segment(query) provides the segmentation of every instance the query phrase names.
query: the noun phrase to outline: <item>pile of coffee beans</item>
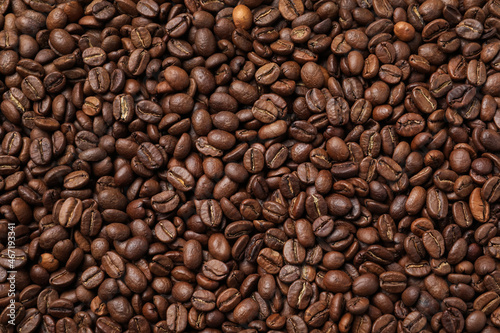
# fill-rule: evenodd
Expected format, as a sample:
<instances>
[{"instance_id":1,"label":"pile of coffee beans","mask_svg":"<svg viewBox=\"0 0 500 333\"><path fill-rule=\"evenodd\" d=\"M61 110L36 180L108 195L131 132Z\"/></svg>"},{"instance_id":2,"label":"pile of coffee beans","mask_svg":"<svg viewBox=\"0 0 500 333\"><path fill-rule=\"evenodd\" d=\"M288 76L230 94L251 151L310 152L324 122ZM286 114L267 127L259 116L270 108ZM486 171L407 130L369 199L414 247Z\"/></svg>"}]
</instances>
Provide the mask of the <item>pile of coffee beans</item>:
<instances>
[{"instance_id":1,"label":"pile of coffee beans","mask_svg":"<svg viewBox=\"0 0 500 333\"><path fill-rule=\"evenodd\" d=\"M314 333L419 333L500 332L500 0L0 0L0 332L87 333L271 332Z\"/></svg>"}]
</instances>

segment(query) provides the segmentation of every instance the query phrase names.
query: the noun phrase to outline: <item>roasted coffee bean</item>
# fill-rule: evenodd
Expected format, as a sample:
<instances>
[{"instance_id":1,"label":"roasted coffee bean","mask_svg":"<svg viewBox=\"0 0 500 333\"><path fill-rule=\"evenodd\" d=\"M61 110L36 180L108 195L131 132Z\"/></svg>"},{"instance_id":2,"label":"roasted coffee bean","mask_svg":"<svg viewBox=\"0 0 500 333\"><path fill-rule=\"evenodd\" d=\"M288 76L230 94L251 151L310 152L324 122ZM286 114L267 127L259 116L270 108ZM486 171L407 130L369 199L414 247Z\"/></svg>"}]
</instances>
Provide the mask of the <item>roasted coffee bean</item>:
<instances>
[{"instance_id":1,"label":"roasted coffee bean","mask_svg":"<svg viewBox=\"0 0 500 333\"><path fill-rule=\"evenodd\" d=\"M0 252L0 266L6 269L15 269L23 267L27 263L28 257L24 251L17 248L9 251L5 249Z\"/></svg>"},{"instance_id":2,"label":"roasted coffee bean","mask_svg":"<svg viewBox=\"0 0 500 333\"><path fill-rule=\"evenodd\" d=\"M344 291L350 289L352 282L349 276L345 272L337 270L327 271L323 279L323 282L327 290L335 293Z\"/></svg>"},{"instance_id":3,"label":"roasted coffee bean","mask_svg":"<svg viewBox=\"0 0 500 333\"><path fill-rule=\"evenodd\" d=\"M289 289L287 297L287 301L290 306L301 310L306 308L309 304L312 293L312 287L307 281L301 280L293 282Z\"/></svg>"},{"instance_id":4,"label":"roasted coffee bean","mask_svg":"<svg viewBox=\"0 0 500 333\"><path fill-rule=\"evenodd\" d=\"M114 252L110 251L108 251L101 259L102 263L102 267L104 270L110 277L115 278L119 278L124 274L125 270L125 266L123 260L119 255Z\"/></svg>"},{"instance_id":5,"label":"roasted coffee bean","mask_svg":"<svg viewBox=\"0 0 500 333\"><path fill-rule=\"evenodd\" d=\"M497 294L491 291L487 291L489 292L484 293L477 298L474 302L473 306L474 310L480 310L486 314L487 315L491 314L498 306L500 303L500 299Z\"/></svg>"},{"instance_id":6,"label":"roasted coffee bean","mask_svg":"<svg viewBox=\"0 0 500 333\"><path fill-rule=\"evenodd\" d=\"M172 167L167 173L167 178L172 185L177 189L181 191L188 191L193 188L195 182L193 177L189 171L184 168L180 167Z\"/></svg>"},{"instance_id":7,"label":"roasted coffee bean","mask_svg":"<svg viewBox=\"0 0 500 333\"><path fill-rule=\"evenodd\" d=\"M426 206L430 216L434 218L441 219L446 217L448 210L448 202L447 198L444 193L440 190L436 188L432 188L427 191Z\"/></svg>"},{"instance_id":8,"label":"roasted coffee bean","mask_svg":"<svg viewBox=\"0 0 500 333\"><path fill-rule=\"evenodd\" d=\"M203 265L202 270L203 274L208 278L216 281L223 280L227 275L229 273L228 268L224 263L218 260L214 259L208 261Z\"/></svg>"},{"instance_id":9,"label":"roasted coffee bean","mask_svg":"<svg viewBox=\"0 0 500 333\"><path fill-rule=\"evenodd\" d=\"M113 102L113 115L116 120L121 121L127 123L131 121L133 116L133 112L134 104L132 96L124 94L125 95L120 95L116 96Z\"/></svg>"},{"instance_id":10,"label":"roasted coffee bean","mask_svg":"<svg viewBox=\"0 0 500 333\"><path fill-rule=\"evenodd\" d=\"M328 319L328 312L327 303L322 301L318 301L313 304L307 308L304 314L304 320L306 324L312 327L321 327Z\"/></svg>"},{"instance_id":11,"label":"roasted coffee bean","mask_svg":"<svg viewBox=\"0 0 500 333\"><path fill-rule=\"evenodd\" d=\"M498 189L498 183L500 186L500 178L495 176L487 180L483 185L481 189L481 194L484 199L490 203L497 201L499 197L500 199L500 189Z\"/></svg>"},{"instance_id":12,"label":"roasted coffee bean","mask_svg":"<svg viewBox=\"0 0 500 333\"><path fill-rule=\"evenodd\" d=\"M69 300L60 298L62 299L59 299L55 300L49 305L48 310L48 314L57 318L62 318L71 316L73 313L73 305Z\"/></svg>"},{"instance_id":13,"label":"roasted coffee bean","mask_svg":"<svg viewBox=\"0 0 500 333\"><path fill-rule=\"evenodd\" d=\"M250 322L257 317L259 310L259 305L256 301L251 298L246 298L237 305L233 312L234 320L240 325L249 323Z\"/></svg>"},{"instance_id":14,"label":"roasted coffee bean","mask_svg":"<svg viewBox=\"0 0 500 333\"><path fill-rule=\"evenodd\" d=\"M218 296L217 301L217 307L220 311L225 312L231 311L232 310L240 303L242 298L240 293L237 289L233 288L228 288Z\"/></svg>"},{"instance_id":15,"label":"roasted coffee bean","mask_svg":"<svg viewBox=\"0 0 500 333\"><path fill-rule=\"evenodd\" d=\"M432 258L439 258L444 255L445 250L445 246L443 237L439 231L435 230L428 230L423 234L422 239L423 244L426 250Z\"/></svg>"},{"instance_id":16,"label":"roasted coffee bean","mask_svg":"<svg viewBox=\"0 0 500 333\"><path fill-rule=\"evenodd\" d=\"M475 219L482 223L487 222L490 217L490 206L488 202L481 194L481 188L475 188L472 192L469 198L469 207L471 208L471 212L474 218Z\"/></svg>"},{"instance_id":17,"label":"roasted coffee bean","mask_svg":"<svg viewBox=\"0 0 500 333\"><path fill-rule=\"evenodd\" d=\"M335 126L344 125L348 122L349 118L349 106L346 100L340 97L335 97L337 98L332 98L328 100L326 108L328 119L331 124Z\"/></svg>"},{"instance_id":18,"label":"roasted coffee bean","mask_svg":"<svg viewBox=\"0 0 500 333\"><path fill-rule=\"evenodd\" d=\"M38 101L42 100L45 96L45 89L41 80L33 75L28 75L30 76L25 77L23 81L21 83L21 87L23 92L26 96L26 97L32 101Z\"/></svg>"},{"instance_id":19,"label":"roasted coffee bean","mask_svg":"<svg viewBox=\"0 0 500 333\"><path fill-rule=\"evenodd\" d=\"M49 139L45 138L39 138L32 141L30 146L30 150L29 154L35 164L40 165L45 165L49 163L53 156L52 149L52 145ZM6 169L8 170L12 168L7 166Z\"/></svg>"},{"instance_id":20,"label":"roasted coffee bean","mask_svg":"<svg viewBox=\"0 0 500 333\"><path fill-rule=\"evenodd\" d=\"M269 248L263 248L260 252L257 258L257 262L266 272L270 274L274 274L278 273L280 269L283 265L283 259L279 252L277 252Z\"/></svg>"},{"instance_id":21,"label":"roasted coffee bean","mask_svg":"<svg viewBox=\"0 0 500 333\"><path fill-rule=\"evenodd\" d=\"M80 199L71 197L66 199L61 206L59 214L59 223L66 228L70 228L75 226L79 222L82 215L83 205Z\"/></svg>"},{"instance_id":22,"label":"roasted coffee bean","mask_svg":"<svg viewBox=\"0 0 500 333\"><path fill-rule=\"evenodd\" d=\"M204 311L210 311L214 309L216 305L216 300L215 296L212 292L205 290L199 290L194 292L191 301L193 305L197 310Z\"/></svg>"},{"instance_id":23,"label":"roasted coffee bean","mask_svg":"<svg viewBox=\"0 0 500 333\"><path fill-rule=\"evenodd\" d=\"M159 240L165 243L173 242L176 238L177 236L177 232L175 227L172 222L171 222L167 220L164 220L157 223L154 229L156 235Z\"/></svg>"},{"instance_id":24,"label":"roasted coffee bean","mask_svg":"<svg viewBox=\"0 0 500 333\"><path fill-rule=\"evenodd\" d=\"M96 266L91 266L93 267L90 267L82 273L81 281L83 286L88 289L93 289L97 287L101 284L104 279L104 273L100 268Z\"/></svg>"},{"instance_id":25,"label":"roasted coffee bean","mask_svg":"<svg viewBox=\"0 0 500 333\"><path fill-rule=\"evenodd\" d=\"M407 137L414 136L419 133L425 128L425 124L423 118L418 114L413 113L405 114L399 118L396 127L396 132L403 137Z\"/></svg>"},{"instance_id":26,"label":"roasted coffee bean","mask_svg":"<svg viewBox=\"0 0 500 333\"><path fill-rule=\"evenodd\" d=\"M422 329L424 328L427 323L425 316L421 313L417 311L416 311L409 313L406 317L403 322L403 327L410 332L417 332Z\"/></svg>"},{"instance_id":27,"label":"roasted coffee bean","mask_svg":"<svg viewBox=\"0 0 500 333\"><path fill-rule=\"evenodd\" d=\"M401 293L406 287L407 279L405 275L399 272L393 272L389 271L384 273L380 275L380 287L384 290L391 293Z\"/></svg>"},{"instance_id":28,"label":"roasted coffee bean","mask_svg":"<svg viewBox=\"0 0 500 333\"><path fill-rule=\"evenodd\" d=\"M166 213L171 211L175 209L179 203L180 199L178 195L173 191L165 191L157 194L151 198L151 202L153 209L161 213Z\"/></svg>"}]
</instances>

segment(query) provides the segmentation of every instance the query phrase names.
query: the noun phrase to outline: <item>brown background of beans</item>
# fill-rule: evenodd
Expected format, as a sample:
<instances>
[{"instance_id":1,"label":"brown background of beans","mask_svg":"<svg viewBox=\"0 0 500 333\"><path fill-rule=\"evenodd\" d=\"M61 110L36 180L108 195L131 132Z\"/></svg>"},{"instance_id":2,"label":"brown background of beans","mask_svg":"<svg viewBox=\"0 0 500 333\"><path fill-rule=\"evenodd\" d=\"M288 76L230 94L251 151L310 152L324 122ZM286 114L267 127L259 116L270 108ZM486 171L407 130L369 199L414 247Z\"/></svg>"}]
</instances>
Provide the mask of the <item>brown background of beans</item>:
<instances>
[{"instance_id":1,"label":"brown background of beans","mask_svg":"<svg viewBox=\"0 0 500 333\"><path fill-rule=\"evenodd\" d=\"M499 332L500 326L500 109L500 0L199 0L120 0L110 1L0 0L0 333L15 331L9 319L11 298L18 332L207 332L388 333L403 332ZM12 225L15 236L14 260L10 261L7 235ZM15 295L9 295L9 270L15 270Z\"/></svg>"}]
</instances>

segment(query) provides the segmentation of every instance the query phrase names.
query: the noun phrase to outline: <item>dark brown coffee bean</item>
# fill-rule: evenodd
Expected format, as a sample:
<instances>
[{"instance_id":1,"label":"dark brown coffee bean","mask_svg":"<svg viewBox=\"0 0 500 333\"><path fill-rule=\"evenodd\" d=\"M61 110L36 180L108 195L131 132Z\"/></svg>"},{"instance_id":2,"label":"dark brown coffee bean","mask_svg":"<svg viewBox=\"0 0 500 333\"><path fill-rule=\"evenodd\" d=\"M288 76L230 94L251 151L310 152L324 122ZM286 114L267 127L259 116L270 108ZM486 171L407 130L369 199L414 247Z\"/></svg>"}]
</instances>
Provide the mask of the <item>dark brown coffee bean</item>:
<instances>
[{"instance_id":1,"label":"dark brown coffee bean","mask_svg":"<svg viewBox=\"0 0 500 333\"><path fill-rule=\"evenodd\" d=\"M166 213L172 211L176 208L180 201L179 196L173 191L164 191L157 194L151 198L151 202L153 209L161 213Z\"/></svg>"},{"instance_id":2,"label":"dark brown coffee bean","mask_svg":"<svg viewBox=\"0 0 500 333\"><path fill-rule=\"evenodd\" d=\"M26 265L28 258L26 254L23 250L19 249L15 249L9 250L5 249L0 252L0 266L8 270L20 268Z\"/></svg>"},{"instance_id":3,"label":"dark brown coffee bean","mask_svg":"<svg viewBox=\"0 0 500 333\"><path fill-rule=\"evenodd\" d=\"M138 118L148 123L156 123L160 122L163 112L161 108L158 104L148 101L144 100L139 102L135 106L135 113ZM118 114L120 114L119 119L121 116L122 112L130 112L128 109L127 111L120 109L118 106ZM128 118L128 114L123 115L123 117ZM126 107L133 105L131 102L129 105L123 106Z\"/></svg>"},{"instance_id":4,"label":"dark brown coffee bean","mask_svg":"<svg viewBox=\"0 0 500 333\"><path fill-rule=\"evenodd\" d=\"M212 280L218 281L223 279L226 278L227 274L229 273L228 268L224 263L218 260L214 259L205 263L202 267L202 271L204 275L208 278Z\"/></svg>"},{"instance_id":5,"label":"dark brown coffee bean","mask_svg":"<svg viewBox=\"0 0 500 333\"><path fill-rule=\"evenodd\" d=\"M455 30L456 30L457 35L465 39L474 39L480 37L483 31L483 27L481 23L479 21L472 19L465 19L458 24Z\"/></svg>"},{"instance_id":6,"label":"dark brown coffee bean","mask_svg":"<svg viewBox=\"0 0 500 333\"><path fill-rule=\"evenodd\" d=\"M424 328L427 323L427 321L425 317L420 312L416 311L409 313L406 317L403 322L403 327L409 331L410 332L417 332L422 329Z\"/></svg>"},{"instance_id":7,"label":"dark brown coffee bean","mask_svg":"<svg viewBox=\"0 0 500 333\"><path fill-rule=\"evenodd\" d=\"M176 238L177 236L177 232L175 227L171 222L167 220L163 220L156 224L155 229L155 233L159 240L165 243L173 242Z\"/></svg>"},{"instance_id":8,"label":"dark brown coffee bean","mask_svg":"<svg viewBox=\"0 0 500 333\"><path fill-rule=\"evenodd\" d=\"M497 307L500 302L500 299L497 294L491 291L487 291L489 292L484 293L477 298L474 302L473 306L474 310L480 310L483 312L487 315L491 314L492 311Z\"/></svg>"},{"instance_id":9,"label":"dark brown coffee bean","mask_svg":"<svg viewBox=\"0 0 500 333\"><path fill-rule=\"evenodd\" d=\"M446 217L448 210L448 201L444 193L440 190L436 188L427 190L427 194L426 205L430 216L434 218L441 219Z\"/></svg>"},{"instance_id":10,"label":"dark brown coffee bean","mask_svg":"<svg viewBox=\"0 0 500 333\"><path fill-rule=\"evenodd\" d=\"M443 237L439 231L435 230L429 230L424 233L422 237L422 241L425 248L431 257L435 258L439 258L444 255L445 250L445 246Z\"/></svg>"},{"instance_id":11,"label":"dark brown coffee bean","mask_svg":"<svg viewBox=\"0 0 500 333\"><path fill-rule=\"evenodd\" d=\"M482 185L481 192L482 197L488 201L490 203L497 201L500 196L499 189L497 189L498 185L496 184L500 184L500 178L498 177L493 177L489 179Z\"/></svg>"},{"instance_id":12,"label":"dark brown coffee bean","mask_svg":"<svg viewBox=\"0 0 500 333\"><path fill-rule=\"evenodd\" d=\"M74 309L73 305L69 300L60 298L62 299L57 299L50 303L49 307L48 308L48 314L57 318L62 318L71 316L73 313L73 309Z\"/></svg>"},{"instance_id":13,"label":"dark brown coffee bean","mask_svg":"<svg viewBox=\"0 0 500 333\"><path fill-rule=\"evenodd\" d=\"M424 129L425 125L423 119L420 115L412 113L408 113L400 117L396 125L396 132L400 135L405 137L410 136L414 136L419 133Z\"/></svg>"},{"instance_id":14,"label":"dark brown coffee bean","mask_svg":"<svg viewBox=\"0 0 500 333\"><path fill-rule=\"evenodd\" d=\"M291 21L295 19L304 13L304 6L302 2L300 1L294 1L284 0L279 2L279 10L282 16L287 20Z\"/></svg>"},{"instance_id":15,"label":"dark brown coffee bean","mask_svg":"<svg viewBox=\"0 0 500 333\"><path fill-rule=\"evenodd\" d=\"M328 290L335 293L345 291L350 289L352 282L350 278L347 274L342 271L336 270L328 271L324 278L323 282Z\"/></svg>"},{"instance_id":16,"label":"dark brown coffee bean","mask_svg":"<svg viewBox=\"0 0 500 333\"><path fill-rule=\"evenodd\" d=\"M188 191L192 189L195 184L195 180L189 171L184 168L180 167L172 167L167 173L167 178L172 185L177 189L181 191Z\"/></svg>"},{"instance_id":17,"label":"dark brown coffee bean","mask_svg":"<svg viewBox=\"0 0 500 333\"><path fill-rule=\"evenodd\" d=\"M400 166L393 160L384 156L380 158L379 159L377 163L377 169L378 173L386 179L390 181L397 181L401 176L402 170Z\"/></svg>"},{"instance_id":18,"label":"dark brown coffee bean","mask_svg":"<svg viewBox=\"0 0 500 333\"><path fill-rule=\"evenodd\" d=\"M309 306L306 310L304 314L304 322L308 325L312 327L320 327L327 321L328 317L328 311L326 302L318 301Z\"/></svg>"},{"instance_id":19,"label":"dark brown coffee bean","mask_svg":"<svg viewBox=\"0 0 500 333\"><path fill-rule=\"evenodd\" d=\"M79 222L82 215L83 207L82 203L80 199L70 197L70 198L66 199L62 205L59 215L59 223L66 228L70 228L74 226Z\"/></svg>"},{"instance_id":20,"label":"dark brown coffee bean","mask_svg":"<svg viewBox=\"0 0 500 333\"><path fill-rule=\"evenodd\" d=\"M101 48L97 47L91 47L87 49L82 53L82 59L87 65L92 66L99 66L103 65L106 59L106 53Z\"/></svg>"},{"instance_id":21,"label":"dark brown coffee bean","mask_svg":"<svg viewBox=\"0 0 500 333\"><path fill-rule=\"evenodd\" d=\"M93 289L97 287L101 284L104 279L104 273L100 268L96 266L91 266L93 267L90 267L82 273L81 281L83 286L88 289Z\"/></svg>"},{"instance_id":22,"label":"dark brown coffee bean","mask_svg":"<svg viewBox=\"0 0 500 333\"><path fill-rule=\"evenodd\" d=\"M216 300L215 296L212 292L205 290L199 290L194 292L192 297L191 300L192 303L195 308L201 311L210 311L214 309L216 305Z\"/></svg>"},{"instance_id":23,"label":"dark brown coffee bean","mask_svg":"<svg viewBox=\"0 0 500 333\"><path fill-rule=\"evenodd\" d=\"M241 302L237 305L233 312L236 323L240 324L246 324L250 322L258 316L259 306L257 302L251 298L246 298Z\"/></svg>"},{"instance_id":24,"label":"dark brown coffee bean","mask_svg":"<svg viewBox=\"0 0 500 333\"><path fill-rule=\"evenodd\" d=\"M108 251L101 259L102 263L102 267L104 270L110 277L115 278L119 278L124 274L125 270L125 266L123 260L119 255L114 252L110 251Z\"/></svg>"},{"instance_id":25,"label":"dark brown coffee bean","mask_svg":"<svg viewBox=\"0 0 500 333\"><path fill-rule=\"evenodd\" d=\"M399 272L394 272L390 271L384 273L380 275L380 287L384 290L391 293L398 293L402 292L406 288L407 280L406 276Z\"/></svg>"},{"instance_id":26,"label":"dark brown coffee bean","mask_svg":"<svg viewBox=\"0 0 500 333\"><path fill-rule=\"evenodd\" d=\"M94 92L99 94L107 92L110 86L110 78L109 74L104 68L100 67L95 67L89 71L89 83L91 88Z\"/></svg>"},{"instance_id":27,"label":"dark brown coffee bean","mask_svg":"<svg viewBox=\"0 0 500 333\"><path fill-rule=\"evenodd\" d=\"M64 178L64 182L63 184L65 188L70 189L79 189L85 187L90 182L90 178L88 173L83 170L79 170L81 171L75 171L70 173L65 177Z\"/></svg>"},{"instance_id":28,"label":"dark brown coffee bean","mask_svg":"<svg viewBox=\"0 0 500 333\"><path fill-rule=\"evenodd\" d=\"M334 126L345 125L349 120L349 106L346 100L340 97L336 97L329 100L327 103L326 109L329 122Z\"/></svg>"},{"instance_id":29,"label":"dark brown coffee bean","mask_svg":"<svg viewBox=\"0 0 500 333\"><path fill-rule=\"evenodd\" d=\"M306 281L302 280L298 280L291 284L287 297L287 300L290 306L294 308L301 309L305 309L309 304L310 299L312 295L312 288L310 284Z\"/></svg>"},{"instance_id":30,"label":"dark brown coffee bean","mask_svg":"<svg viewBox=\"0 0 500 333\"><path fill-rule=\"evenodd\" d=\"M257 258L257 262L262 269L264 269L267 273L272 274L277 274L283 265L283 259L281 255L277 252L269 248L263 248L260 252Z\"/></svg>"},{"instance_id":31,"label":"dark brown coffee bean","mask_svg":"<svg viewBox=\"0 0 500 333\"><path fill-rule=\"evenodd\" d=\"M475 188L472 192L469 198L469 205L472 214L475 219L482 223L487 222L490 217L490 206L487 200L485 200L481 194L481 188Z\"/></svg>"},{"instance_id":32,"label":"dark brown coffee bean","mask_svg":"<svg viewBox=\"0 0 500 333\"><path fill-rule=\"evenodd\" d=\"M49 163L52 157L52 145L49 139L45 138L39 138L32 141L30 147L30 156L37 165L45 165ZM10 170L9 166L7 169Z\"/></svg>"}]
</instances>

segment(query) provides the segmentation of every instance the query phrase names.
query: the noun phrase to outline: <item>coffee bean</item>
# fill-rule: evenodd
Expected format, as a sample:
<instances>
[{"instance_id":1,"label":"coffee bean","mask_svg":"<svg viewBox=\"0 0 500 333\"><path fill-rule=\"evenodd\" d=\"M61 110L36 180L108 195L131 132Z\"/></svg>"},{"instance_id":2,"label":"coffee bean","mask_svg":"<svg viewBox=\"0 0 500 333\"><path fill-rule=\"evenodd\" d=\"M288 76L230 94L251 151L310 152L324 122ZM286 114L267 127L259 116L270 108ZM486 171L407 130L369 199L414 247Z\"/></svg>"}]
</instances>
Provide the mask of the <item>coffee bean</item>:
<instances>
[{"instance_id":1,"label":"coffee bean","mask_svg":"<svg viewBox=\"0 0 500 333\"><path fill-rule=\"evenodd\" d=\"M390 181L394 181L398 180L401 176L402 169L401 168L395 161L391 159L384 156L378 160L377 167L377 169L378 173L388 180Z\"/></svg>"},{"instance_id":2,"label":"coffee bean","mask_svg":"<svg viewBox=\"0 0 500 333\"><path fill-rule=\"evenodd\" d=\"M345 290L349 290L352 284L352 282L348 275L345 272L337 270L333 270L327 272L324 278L323 282L328 290L332 292L342 292Z\"/></svg>"},{"instance_id":3,"label":"coffee bean","mask_svg":"<svg viewBox=\"0 0 500 333\"><path fill-rule=\"evenodd\" d=\"M218 260L214 259L205 263L202 268L202 271L205 276L210 279L217 281L221 280L225 278L229 272L227 266L222 262Z\"/></svg>"},{"instance_id":4,"label":"coffee bean","mask_svg":"<svg viewBox=\"0 0 500 333\"><path fill-rule=\"evenodd\" d=\"M406 317L403 322L403 327L409 331L410 332L417 332L422 329L424 328L427 323L427 321L425 317L420 312L416 311L409 313Z\"/></svg>"},{"instance_id":5,"label":"coffee bean","mask_svg":"<svg viewBox=\"0 0 500 333\"><path fill-rule=\"evenodd\" d=\"M457 25L456 30L457 35L463 38L468 39L473 39L478 37L481 36L482 32L483 32L483 28L482 24L478 21L473 19L466 19L462 21Z\"/></svg>"},{"instance_id":6,"label":"coffee bean","mask_svg":"<svg viewBox=\"0 0 500 333\"><path fill-rule=\"evenodd\" d=\"M340 97L336 97L328 100L326 108L328 119L330 123L335 126L344 125L348 122L349 118L349 106L346 100Z\"/></svg>"},{"instance_id":7,"label":"coffee bean","mask_svg":"<svg viewBox=\"0 0 500 333\"><path fill-rule=\"evenodd\" d=\"M82 53L82 59L87 65L92 66L101 66L106 60L106 55L105 51L98 47L91 47L87 49ZM112 8L114 7L109 6Z\"/></svg>"},{"instance_id":8,"label":"coffee bean","mask_svg":"<svg viewBox=\"0 0 500 333\"><path fill-rule=\"evenodd\" d=\"M235 319L236 323L240 324L244 324L248 323L257 317L258 313L259 307L257 302L251 298L246 298L237 305L233 312Z\"/></svg>"},{"instance_id":9,"label":"coffee bean","mask_svg":"<svg viewBox=\"0 0 500 333\"><path fill-rule=\"evenodd\" d=\"M436 188L434 189L428 189L427 196L426 205L430 215L434 218L438 218L438 219L446 217L448 210L448 201L446 197L443 192Z\"/></svg>"},{"instance_id":10,"label":"coffee bean","mask_svg":"<svg viewBox=\"0 0 500 333\"><path fill-rule=\"evenodd\" d=\"M279 6L279 10L282 16L286 19L291 21L304 13L304 7L301 1L280 1Z\"/></svg>"},{"instance_id":11,"label":"coffee bean","mask_svg":"<svg viewBox=\"0 0 500 333\"><path fill-rule=\"evenodd\" d=\"M425 125L423 119L420 115L412 113L408 113L399 118L396 127L396 132L400 135L405 137L410 136L414 136L419 133L424 129Z\"/></svg>"},{"instance_id":12,"label":"coffee bean","mask_svg":"<svg viewBox=\"0 0 500 333\"><path fill-rule=\"evenodd\" d=\"M188 191L193 188L195 182L193 177L189 171L184 168L180 167L172 167L167 173L167 178L173 186L177 189L181 191Z\"/></svg>"},{"instance_id":13,"label":"coffee bean","mask_svg":"<svg viewBox=\"0 0 500 333\"><path fill-rule=\"evenodd\" d=\"M89 83L92 90L96 93L104 93L109 89L110 83L110 79L109 74L104 68L100 67L95 67L89 71Z\"/></svg>"},{"instance_id":14,"label":"coffee bean","mask_svg":"<svg viewBox=\"0 0 500 333\"><path fill-rule=\"evenodd\" d=\"M303 330L307 330L307 327L305 321L300 317L296 315L295 315L288 317L286 323L286 327L288 332L292 332L294 333L299 332Z\"/></svg>"},{"instance_id":15,"label":"coffee bean","mask_svg":"<svg viewBox=\"0 0 500 333\"><path fill-rule=\"evenodd\" d=\"M474 218L480 222L483 223L489 220L490 216L490 206L488 202L482 197L481 193L481 189L475 188L472 192L469 198L469 207L471 208L471 212Z\"/></svg>"},{"instance_id":16,"label":"coffee bean","mask_svg":"<svg viewBox=\"0 0 500 333\"><path fill-rule=\"evenodd\" d=\"M87 172L83 170L78 170L80 171L75 171L70 173L64 178L64 182L63 184L66 189L79 189L85 187L90 182L90 178Z\"/></svg>"},{"instance_id":17,"label":"coffee bean","mask_svg":"<svg viewBox=\"0 0 500 333\"><path fill-rule=\"evenodd\" d=\"M443 237L439 231L435 230L429 230L424 233L422 237L422 241L425 248L429 255L434 258L438 258L443 255L445 250L444 245L444 241Z\"/></svg>"},{"instance_id":18,"label":"coffee bean","mask_svg":"<svg viewBox=\"0 0 500 333\"><path fill-rule=\"evenodd\" d=\"M241 295L237 289L233 288L228 288L218 296L217 301L217 307L220 311L225 312L227 312L233 310L241 301Z\"/></svg>"},{"instance_id":19,"label":"coffee bean","mask_svg":"<svg viewBox=\"0 0 500 333\"><path fill-rule=\"evenodd\" d=\"M110 277L115 278L120 278L124 274L125 270L125 266L123 260L119 255L112 251L108 251L101 259L103 269Z\"/></svg>"},{"instance_id":20,"label":"coffee bean","mask_svg":"<svg viewBox=\"0 0 500 333\"><path fill-rule=\"evenodd\" d=\"M28 258L26 254L23 250L17 248L12 250L5 249L0 252L0 266L6 269L15 269L20 268L26 265Z\"/></svg>"},{"instance_id":21,"label":"coffee bean","mask_svg":"<svg viewBox=\"0 0 500 333\"><path fill-rule=\"evenodd\" d=\"M164 191L157 194L151 198L151 202L153 209L161 213L166 213L174 210L177 206L180 200L178 195L173 191Z\"/></svg>"},{"instance_id":22,"label":"coffee bean","mask_svg":"<svg viewBox=\"0 0 500 333\"><path fill-rule=\"evenodd\" d=\"M96 266L92 266L83 272L81 279L82 283L83 286L88 289L93 289L97 287L101 284L104 279L104 273L100 268Z\"/></svg>"},{"instance_id":23,"label":"coffee bean","mask_svg":"<svg viewBox=\"0 0 500 333\"><path fill-rule=\"evenodd\" d=\"M192 297L191 300L192 303L195 308L201 311L210 311L214 309L216 305L215 299L216 300L215 296L212 292L205 290L199 290L194 292Z\"/></svg>"},{"instance_id":24,"label":"coffee bean","mask_svg":"<svg viewBox=\"0 0 500 333\"><path fill-rule=\"evenodd\" d=\"M161 119L162 111L160 106L150 101L141 101L136 104L135 108L135 112L138 118L148 123L158 123Z\"/></svg>"},{"instance_id":25,"label":"coffee bean","mask_svg":"<svg viewBox=\"0 0 500 333\"><path fill-rule=\"evenodd\" d=\"M70 316L73 314L73 309L74 309L73 305L69 300L60 298L62 299L57 299L50 303L50 305L48 308L48 314L57 318L62 318Z\"/></svg>"},{"instance_id":26,"label":"coffee bean","mask_svg":"<svg viewBox=\"0 0 500 333\"><path fill-rule=\"evenodd\" d=\"M163 220L156 224L155 228L154 228L156 235L161 242L167 243L171 242L175 240L177 236L177 232L175 227L171 222L167 220Z\"/></svg>"},{"instance_id":27,"label":"coffee bean","mask_svg":"<svg viewBox=\"0 0 500 333\"><path fill-rule=\"evenodd\" d=\"M185 307L184 307L179 304L171 304L167 310L167 314L166 315L167 319L167 323L169 330L174 331L182 331L186 329L187 325L187 319L188 313Z\"/></svg>"},{"instance_id":28,"label":"coffee bean","mask_svg":"<svg viewBox=\"0 0 500 333\"><path fill-rule=\"evenodd\" d=\"M76 274L68 271L64 269L61 269L51 274L49 281L50 284L55 287L66 287L73 283L76 277Z\"/></svg>"},{"instance_id":29,"label":"coffee bean","mask_svg":"<svg viewBox=\"0 0 500 333\"><path fill-rule=\"evenodd\" d=\"M283 265L283 259L281 255L277 252L269 248L263 248L260 252L257 258L257 262L266 272L270 274L274 274L278 273L280 269Z\"/></svg>"},{"instance_id":30,"label":"coffee bean","mask_svg":"<svg viewBox=\"0 0 500 333\"><path fill-rule=\"evenodd\" d=\"M474 302L473 306L474 310L480 310L486 314L487 315L491 314L492 311L497 307L500 302L500 299L497 294L491 291L487 291L489 292L484 293L477 298Z\"/></svg>"},{"instance_id":31,"label":"coffee bean","mask_svg":"<svg viewBox=\"0 0 500 333\"><path fill-rule=\"evenodd\" d=\"M70 198L66 199L62 205L61 210L59 214L59 223L66 228L70 228L74 226L79 222L82 215L82 211L83 207L82 203L80 199L70 197Z\"/></svg>"},{"instance_id":32,"label":"coffee bean","mask_svg":"<svg viewBox=\"0 0 500 333\"><path fill-rule=\"evenodd\" d=\"M391 293L399 293L403 291L406 287L407 279L405 275L399 272L386 272L380 275L380 287L384 290Z\"/></svg>"},{"instance_id":33,"label":"coffee bean","mask_svg":"<svg viewBox=\"0 0 500 333\"><path fill-rule=\"evenodd\" d=\"M312 290L311 286L308 282L303 280L299 280L294 282L290 287L287 297L288 304L294 308L301 309L305 309L309 304L310 299L312 295Z\"/></svg>"},{"instance_id":34,"label":"coffee bean","mask_svg":"<svg viewBox=\"0 0 500 333\"><path fill-rule=\"evenodd\" d=\"M46 138L40 138L31 142L29 155L33 160L33 162L39 165L45 165L49 163L52 157L52 145L50 141ZM7 165L11 165L14 163L14 159L10 164L7 158ZM7 170L13 169L13 166L7 166Z\"/></svg>"}]
</instances>

